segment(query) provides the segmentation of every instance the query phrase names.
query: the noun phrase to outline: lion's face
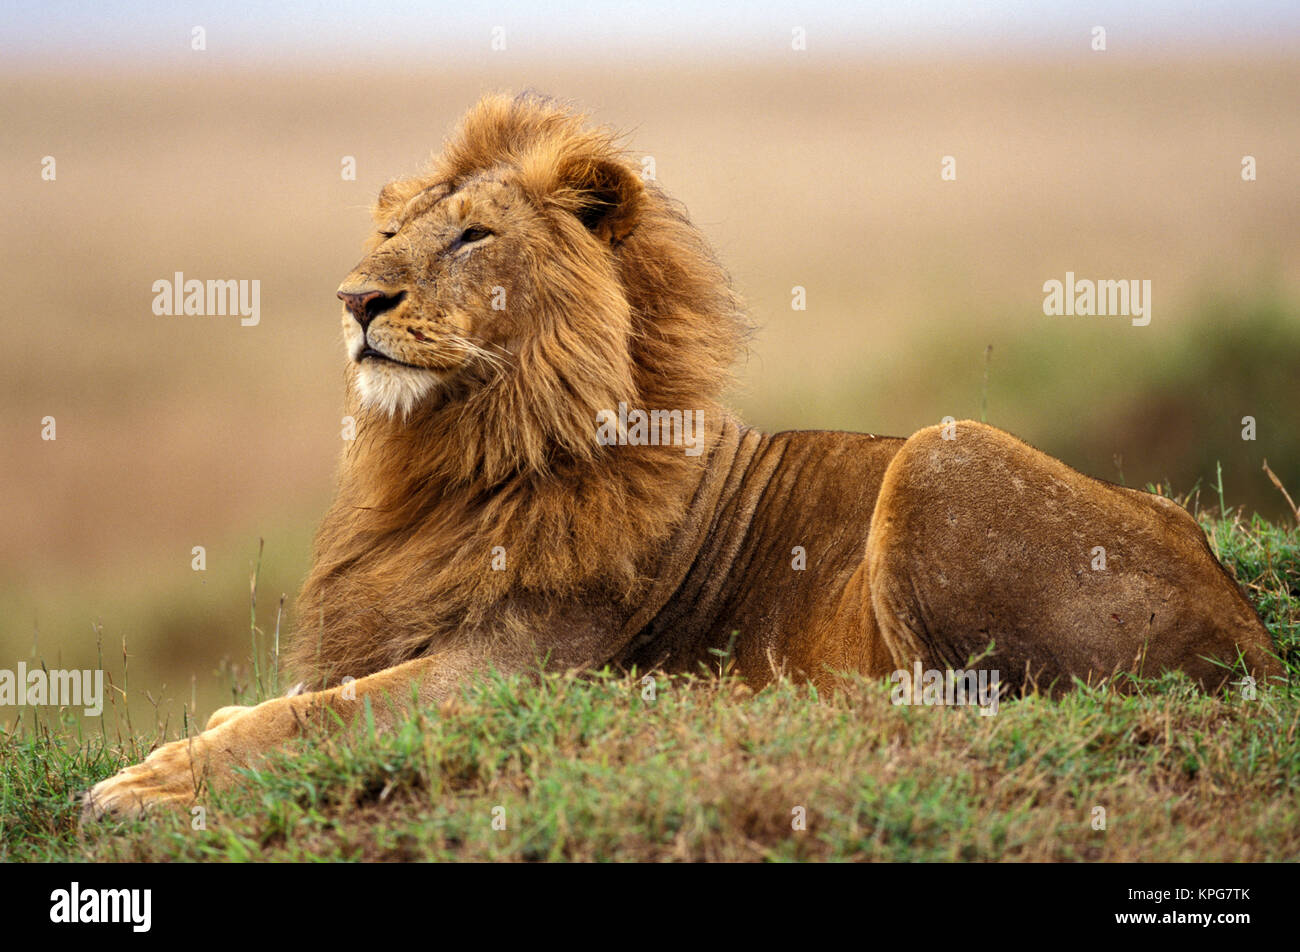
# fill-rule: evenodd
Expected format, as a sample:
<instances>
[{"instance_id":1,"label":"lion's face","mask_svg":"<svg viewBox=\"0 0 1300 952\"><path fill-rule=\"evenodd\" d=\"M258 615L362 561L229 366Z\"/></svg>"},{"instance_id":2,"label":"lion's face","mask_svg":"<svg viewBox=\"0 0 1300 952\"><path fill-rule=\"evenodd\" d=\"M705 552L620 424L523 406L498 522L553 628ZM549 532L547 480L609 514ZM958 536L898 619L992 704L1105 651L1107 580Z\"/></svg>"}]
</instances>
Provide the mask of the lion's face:
<instances>
[{"instance_id":1,"label":"lion's face","mask_svg":"<svg viewBox=\"0 0 1300 952\"><path fill-rule=\"evenodd\" d=\"M378 232L369 242L367 254L342 284L337 295L344 301L343 330L348 355L355 364L355 383L362 405L391 415L402 415L453 387L474 387L490 379L517 350L531 291L526 263L530 248L544 247L549 226L506 169L482 173L454 189L442 182L416 189L415 183L392 183L382 191L374 213Z\"/></svg>"},{"instance_id":2,"label":"lion's face","mask_svg":"<svg viewBox=\"0 0 1300 952\"><path fill-rule=\"evenodd\" d=\"M498 486L509 478L577 470L629 448L604 441L599 421L622 406L670 413L711 407L739 347L744 325L741 308L703 238L657 185L642 180L642 168L619 147L616 135L552 99L526 94L486 97L469 112L424 173L390 182L379 194L366 254L339 288L349 363L350 406L361 411L367 438L349 443L350 465L363 468L371 457L397 465L393 486L411 472L457 486ZM647 460L663 453L635 452Z\"/></svg>"}]
</instances>

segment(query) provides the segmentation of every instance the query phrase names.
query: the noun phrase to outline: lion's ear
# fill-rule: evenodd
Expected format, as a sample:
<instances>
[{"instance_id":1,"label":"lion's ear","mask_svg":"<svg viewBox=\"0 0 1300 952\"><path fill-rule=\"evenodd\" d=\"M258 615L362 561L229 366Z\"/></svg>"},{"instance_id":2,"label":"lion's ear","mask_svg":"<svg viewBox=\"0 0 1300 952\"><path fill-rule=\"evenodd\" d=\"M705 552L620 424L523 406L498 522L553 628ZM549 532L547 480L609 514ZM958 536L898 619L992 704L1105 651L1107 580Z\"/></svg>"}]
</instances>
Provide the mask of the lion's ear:
<instances>
[{"instance_id":1,"label":"lion's ear","mask_svg":"<svg viewBox=\"0 0 1300 952\"><path fill-rule=\"evenodd\" d=\"M575 200L574 213L599 240L615 243L621 241L633 228L639 215L644 197L644 187L638 175L618 162L606 160L580 160L569 163L561 172L562 183L571 190Z\"/></svg>"},{"instance_id":2,"label":"lion's ear","mask_svg":"<svg viewBox=\"0 0 1300 952\"><path fill-rule=\"evenodd\" d=\"M393 179L383 186L372 208L372 217L382 225L401 209L403 205L421 189L417 180L409 179Z\"/></svg>"}]
</instances>

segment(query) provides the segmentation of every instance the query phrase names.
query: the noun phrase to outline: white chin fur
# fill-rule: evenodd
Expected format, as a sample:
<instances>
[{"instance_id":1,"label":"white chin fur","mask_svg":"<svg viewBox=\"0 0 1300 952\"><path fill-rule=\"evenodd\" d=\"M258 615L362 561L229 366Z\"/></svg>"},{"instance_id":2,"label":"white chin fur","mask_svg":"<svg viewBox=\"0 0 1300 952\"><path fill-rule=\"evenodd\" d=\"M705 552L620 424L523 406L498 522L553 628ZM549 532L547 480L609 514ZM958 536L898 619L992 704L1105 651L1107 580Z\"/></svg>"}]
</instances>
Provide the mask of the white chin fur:
<instances>
[{"instance_id":1,"label":"white chin fur","mask_svg":"<svg viewBox=\"0 0 1300 952\"><path fill-rule=\"evenodd\" d=\"M357 370L357 386L361 402L364 407L382 412L390 417L407 415L440 383L440 376L434 371L409 368L367 359Z\"/></svg>"}]
</instances>

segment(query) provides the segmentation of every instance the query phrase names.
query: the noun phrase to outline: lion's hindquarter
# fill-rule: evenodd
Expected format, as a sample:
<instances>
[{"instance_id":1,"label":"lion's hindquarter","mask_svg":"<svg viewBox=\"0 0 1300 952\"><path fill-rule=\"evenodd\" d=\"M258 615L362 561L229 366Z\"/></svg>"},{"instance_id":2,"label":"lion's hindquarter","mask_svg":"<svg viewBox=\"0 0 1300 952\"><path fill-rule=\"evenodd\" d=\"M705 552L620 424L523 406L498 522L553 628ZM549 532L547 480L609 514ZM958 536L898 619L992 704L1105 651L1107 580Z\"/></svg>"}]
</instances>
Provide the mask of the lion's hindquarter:
<instances>
[{"instance_id":1,"label":"lion's hindquarter","mask_svg":"<svg viewBox=\"0 0 1300 952\"><path fill-rule=\"evenodd\" d=\"M866 619L846 624L839 618L841 597L865 557L872 515L886 468L905 440L845 432L795 431L767 435L748 429L741 440L706 537L674 595L635 641L636 649L623 659L643 669L660 665L668 670L697 671L702 663L716 672L721 662L717 652L729 650L737 671L755 686L768 682L777 670L817 678L826 667L864 669L864 656L879 642Z\"/></svg>"},{"instance_id":2,"label":"lion's hindquarter","mask_svg":"<svg viewBox=\"0 0 1300 952\"><path fill-rule=\"evenodd\" d=\"M891 462L876 508L864 576L880 634L899 668L961 666L993 645L996 651L979 666L1000 669L1005 682L1068 685L1072 675L1088 680L1126 670L1147 675L1180 668L1208 687L1222 685L1239 653L1257 677L1280 673L1266 628L1210 550L1200 526L1185 510L1169 500L1088 477L996 428L968 421L946 428L933 426L911 437Z\"/></svg>"}]
</instances>

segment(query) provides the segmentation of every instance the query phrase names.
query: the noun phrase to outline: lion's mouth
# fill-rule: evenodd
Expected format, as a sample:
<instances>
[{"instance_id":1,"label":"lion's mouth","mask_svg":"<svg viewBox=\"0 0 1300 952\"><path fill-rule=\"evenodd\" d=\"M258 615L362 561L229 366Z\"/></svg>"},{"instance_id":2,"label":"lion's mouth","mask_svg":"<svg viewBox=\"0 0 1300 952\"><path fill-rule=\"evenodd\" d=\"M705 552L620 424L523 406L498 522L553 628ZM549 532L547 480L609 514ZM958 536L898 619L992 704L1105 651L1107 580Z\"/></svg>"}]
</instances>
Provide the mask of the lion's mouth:
<instances>
[{"instance_id":1,"label":"lion's mouth","mask_svg":"<svg viewBox=\"0 0 1300 952\"><path fill-rule=\"evenodd\" d=\"M357 363L362 363L368 359L378 360L378 361L417 370L426 370L427 368L419 367L394 358L374 348L367 343L355 359Z\"/></svg>"}]
</instances>

